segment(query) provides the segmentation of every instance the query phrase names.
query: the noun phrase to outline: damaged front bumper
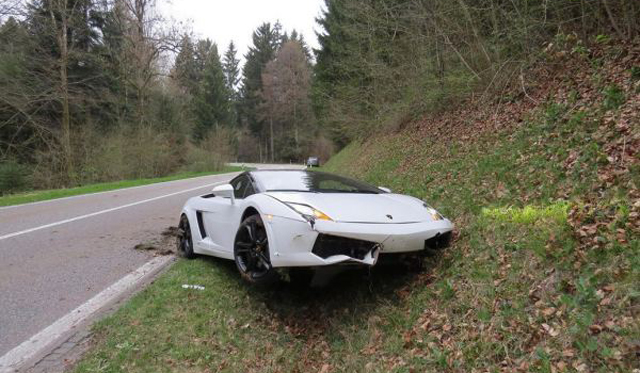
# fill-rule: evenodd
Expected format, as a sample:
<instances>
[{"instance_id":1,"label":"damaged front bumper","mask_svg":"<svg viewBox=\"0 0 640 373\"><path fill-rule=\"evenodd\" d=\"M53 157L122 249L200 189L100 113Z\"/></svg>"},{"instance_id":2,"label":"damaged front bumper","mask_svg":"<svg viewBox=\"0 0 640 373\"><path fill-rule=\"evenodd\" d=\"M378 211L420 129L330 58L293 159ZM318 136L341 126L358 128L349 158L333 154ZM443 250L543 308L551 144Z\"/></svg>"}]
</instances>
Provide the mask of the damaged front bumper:
<instances>
[{"instance_id":1,"label":"damaged front bumper","mask_svg":"<svg viewBox=\"0 0 640 373\"><path fill-rule=\"evenodd\" d=\"M274 267L322 266L338 264L348 264L375 265L380 254L417 252L429 247L446 245L454 225L447 219L425 222L385 224L349 223L317 220L313 225L307 222L284 217L271 216L266 220L266 227L269 233L271 253L271 262Z\"/></svg>"}]
</instances>

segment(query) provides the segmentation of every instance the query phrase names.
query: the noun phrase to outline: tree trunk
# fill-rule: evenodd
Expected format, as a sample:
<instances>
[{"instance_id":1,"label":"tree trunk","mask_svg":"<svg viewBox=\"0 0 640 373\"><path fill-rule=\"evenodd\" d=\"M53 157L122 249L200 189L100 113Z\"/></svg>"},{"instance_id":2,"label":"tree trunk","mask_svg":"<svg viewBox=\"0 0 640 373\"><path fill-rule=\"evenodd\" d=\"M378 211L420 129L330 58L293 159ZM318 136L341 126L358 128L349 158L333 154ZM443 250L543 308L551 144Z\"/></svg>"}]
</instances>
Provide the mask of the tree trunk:
<instances>
[{"instance_id":1,"label":"tree trunk","mask_svg":"<svg viewBox=\"0 0 640 373\"><path fill-rule=\"evenodd\" d=\"M611 24L622 41L626 38L624 33L619 26L610 8L607 0L602 0L602 2Z\"/></svg>"},{"instance_id":2,"label":"tree trunk","mask_svg":"<svg viewBox=\"0 0 640 373\"><path fill-rule=\"evenodd\" d=\"M57 1L57 9L61 16L61 20L60 27L55 31L58 33L57 37L60 50L59 70L60 78L60 89L62 109L61 128L61 142L63 153L63 171L66 176L67 182L72 181L73 175L73 165L70 134L70 117L69 100L68 77L68 63L69 59L68 36L68 26L67 1ZM53 24L57 24L52 6L50 10L50 14Z\"/></svg>"},{"instance_id":3,"label":"tree trunk","mask_svg":"<svg viewBox=\"0 0 640 373\"><path fill-rule=\"evenodd\" d=\"M297 114L297 110L296 106L297 102L296 101L297 96L294 93L293 110L293 114L294 132L294 136L296 148L296 153L300 152L299 151L299 135L298 131Z\"/></svg>"},{"instance_id":4,"label":"tree trunk","mask_svg":"<svg viewBox=\"0 0 640 373\"><path fill-rule=\"evenodd\" d=\"M65 169L67 178L70 182L73 177L73 167L70 134L70 118L69 99L68 82L67 69L68 57L66 49L64 47L63 58L61 58L60 74L61 78L62 108L62 142L65 161ZM66 46L66 35L65 37L65 44ZM66 32L64 32L65 36Z\"/></svg>"},{"instance_id":5,"label":"tree trunk","mask_svg":"<svg viewBox=\"0 0 640 373\"><path fill-rule=\"evenodd\" d=\"M270 146L271 156L271 160L273 163L275 159L274 146L274 140L273 121L273 117L274 116L270 115Z\"/></svg>"}]
</instances>

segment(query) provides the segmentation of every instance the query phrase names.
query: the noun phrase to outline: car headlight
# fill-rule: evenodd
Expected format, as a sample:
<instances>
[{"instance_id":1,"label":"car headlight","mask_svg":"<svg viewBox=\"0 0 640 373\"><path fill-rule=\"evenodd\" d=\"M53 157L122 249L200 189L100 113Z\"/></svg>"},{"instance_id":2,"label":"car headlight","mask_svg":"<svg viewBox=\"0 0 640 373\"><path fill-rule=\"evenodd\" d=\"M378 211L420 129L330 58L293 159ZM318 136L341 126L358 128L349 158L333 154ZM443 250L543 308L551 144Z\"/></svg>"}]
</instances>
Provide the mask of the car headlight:
<instances>
[{"instance_id":1,"label":"car headlight","mask_svg":"<svg viewBox=\"0 0 640 373\"><path fill-rule=\"evenodd\" d=\"M431 216L434 221L441 220L445 219L444 218L439 212L425 202L423 202L423 206L427 209Z\"/></svg>"},{"instance_id":2,"label":"car headlight","mask_svg":"<svg viewBox=\"0 0 640 373\"><path fill-rule=\"evenodd\" d=\"M319 220L334 221L329 216L322 212L308 205L297 203L285 202L287 205L308 220Z\"/></svg>"}]
</instances>

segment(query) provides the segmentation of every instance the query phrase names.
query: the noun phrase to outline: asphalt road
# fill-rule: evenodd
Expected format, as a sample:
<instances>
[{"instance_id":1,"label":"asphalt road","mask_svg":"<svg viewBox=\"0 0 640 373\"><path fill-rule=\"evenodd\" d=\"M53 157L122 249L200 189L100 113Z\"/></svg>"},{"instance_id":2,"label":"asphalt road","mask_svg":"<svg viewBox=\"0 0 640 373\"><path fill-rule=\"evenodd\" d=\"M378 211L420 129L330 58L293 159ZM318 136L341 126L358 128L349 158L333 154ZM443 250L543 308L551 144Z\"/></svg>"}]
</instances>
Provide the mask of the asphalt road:
<instances>
[{"instance_id":1,"label":"asphalt road","mask_svg":"<svg viewBox=\"0 0 640 373\"><path fill-rule=\"evenodd\" d=\"M152 254L132 249L136 244L157 241L166 228L176 225L183 204L190 197L206 193L214 184L230 180L237 172L162 183L22 205L0 208L0 356L31 337L112 284L150 260ZM277 168L290 166L261 165L257 167Z\"/></svg>"}]
</instances>

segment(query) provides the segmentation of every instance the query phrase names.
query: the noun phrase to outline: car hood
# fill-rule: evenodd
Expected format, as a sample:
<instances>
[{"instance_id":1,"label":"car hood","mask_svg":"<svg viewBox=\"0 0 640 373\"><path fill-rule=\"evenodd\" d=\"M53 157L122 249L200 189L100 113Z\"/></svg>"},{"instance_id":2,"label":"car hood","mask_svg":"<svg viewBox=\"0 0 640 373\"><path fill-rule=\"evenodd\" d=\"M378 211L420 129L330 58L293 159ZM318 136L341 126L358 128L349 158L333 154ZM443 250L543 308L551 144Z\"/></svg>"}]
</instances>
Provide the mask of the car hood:
<instances>
[{"instance_id":1,"label":"car hood","mask_svg":"<svg viewBox=\"0 0 640 373\"><path fill-rule=\"evenodd\" d=\"M323 212L337 222L368 223L406 223L430 221L432 217L428 210L423 206L423 202L413 197L391 193L371 194L341 193L312 193L290 192L268 192L267 194L283 202L289 202L305 204Z\"/></svg>"}]
</instances>

